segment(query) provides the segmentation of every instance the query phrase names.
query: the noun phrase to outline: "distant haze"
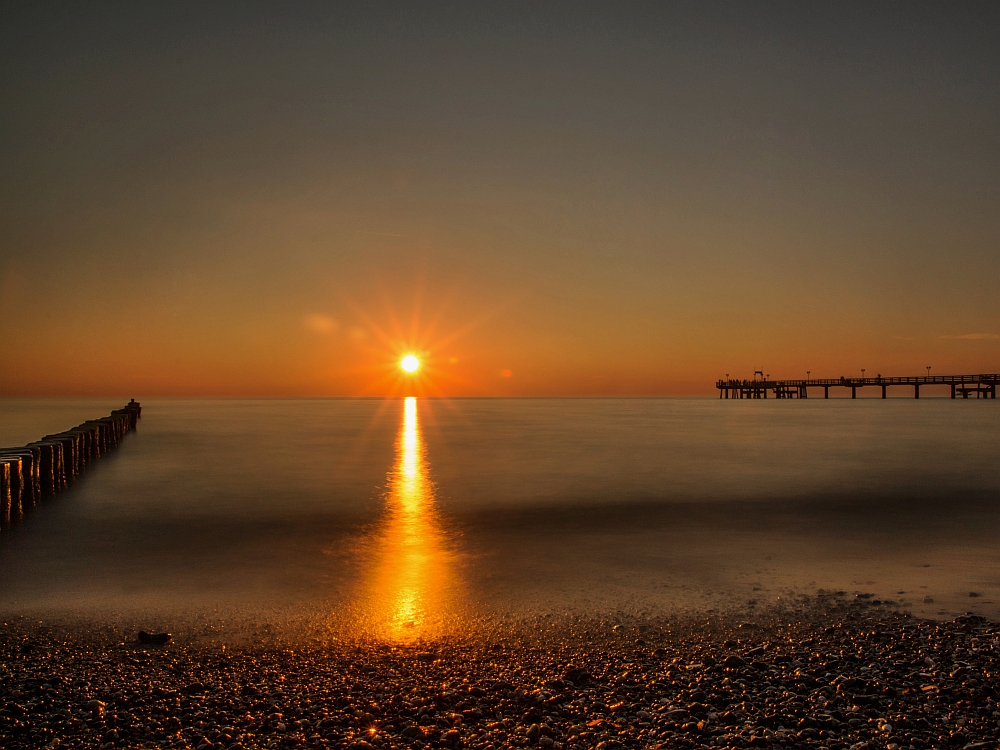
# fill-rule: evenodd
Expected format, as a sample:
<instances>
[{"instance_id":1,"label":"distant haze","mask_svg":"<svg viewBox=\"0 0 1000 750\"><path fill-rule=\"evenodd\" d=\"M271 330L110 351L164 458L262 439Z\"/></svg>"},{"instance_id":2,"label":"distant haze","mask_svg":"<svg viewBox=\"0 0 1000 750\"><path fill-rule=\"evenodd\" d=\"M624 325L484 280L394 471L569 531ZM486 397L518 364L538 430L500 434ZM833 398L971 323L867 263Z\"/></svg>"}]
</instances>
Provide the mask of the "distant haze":
<instances>
[{"instance_id":1,"label":"distant haze","mask_svg":"<svg viewBox=\"0 0 1000 750\"><path fill-rule=\"evenodd\" d=\"M0 15L0 396L329 396L380 395L406 390L393 366L406 351L422 355L420 393L451 395L709 394L718 376L750 376L756 367L783 377L897 374L1000 371L1000 7L995 3L538 4L184 3L61 4L4 2Z\"/></svg>"}]
</instances>

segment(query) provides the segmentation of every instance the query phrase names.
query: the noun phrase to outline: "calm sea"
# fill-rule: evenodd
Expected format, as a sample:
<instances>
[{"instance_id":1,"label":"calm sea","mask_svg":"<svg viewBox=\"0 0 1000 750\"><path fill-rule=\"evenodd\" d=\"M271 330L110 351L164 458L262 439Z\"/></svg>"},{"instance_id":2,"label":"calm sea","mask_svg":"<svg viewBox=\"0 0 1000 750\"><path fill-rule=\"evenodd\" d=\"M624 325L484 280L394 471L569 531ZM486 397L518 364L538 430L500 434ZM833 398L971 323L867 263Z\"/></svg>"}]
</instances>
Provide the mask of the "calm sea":
<instances>
[{"instance_id":1,"label":"calm sea","mask_svg":"<svg viewBox=\"0 0 1000 750\"><path fill-rule=\"evenodd\" d=\"M170 627L172 618L325 618L331 631L351 630L399 639L432 636L464 621L509 615L748 608L828 590L867 594L922 615L944 617L970 610L1000 616L1000 403L929 398L880 400L720 401L716 399L144 400L139 429L73 486L0 537L0 613L144 617ZM121 406L118 400L2 400L0 404L0 445L21 444Z\"/></svg>"}]
</instances>

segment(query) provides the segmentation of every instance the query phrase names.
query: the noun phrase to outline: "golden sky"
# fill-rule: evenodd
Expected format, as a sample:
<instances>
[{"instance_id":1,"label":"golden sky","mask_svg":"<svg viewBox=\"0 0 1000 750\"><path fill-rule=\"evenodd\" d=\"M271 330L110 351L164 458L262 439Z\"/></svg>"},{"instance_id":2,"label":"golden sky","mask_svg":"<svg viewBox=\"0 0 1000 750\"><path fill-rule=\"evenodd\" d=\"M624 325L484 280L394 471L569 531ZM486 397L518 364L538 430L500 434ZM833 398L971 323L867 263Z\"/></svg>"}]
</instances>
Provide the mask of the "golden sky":
<instances>
[{"instance_id":1,"label":"golden sky","mask_svg":"<svg viewBox=\"0 0 1000 750\"><path fill-rule=\"evenodd\" d=\"M278 7L224 3L82 7L5 2L0 13L0 396L71 395L168 396L376 396L397 391L395 362L411 349L425 358L420 392L444 395L677 395L713 393L717 377L763 369L777 377L901 374L1000 371L1000 193L1000 25L996 5L924 6L702 4L678 11L654 4L458 6L357 4Z\"/></svg>"}]
</instances>

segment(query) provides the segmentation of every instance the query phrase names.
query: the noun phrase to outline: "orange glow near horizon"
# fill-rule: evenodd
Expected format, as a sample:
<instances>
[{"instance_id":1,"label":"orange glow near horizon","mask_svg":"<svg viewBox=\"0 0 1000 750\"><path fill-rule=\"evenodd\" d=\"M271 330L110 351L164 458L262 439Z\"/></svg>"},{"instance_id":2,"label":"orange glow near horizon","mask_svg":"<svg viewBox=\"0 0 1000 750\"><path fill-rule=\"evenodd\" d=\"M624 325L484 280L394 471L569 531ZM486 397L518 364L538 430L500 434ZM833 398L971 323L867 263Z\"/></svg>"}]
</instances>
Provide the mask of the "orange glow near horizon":
<instances>
[{"instance_id":1,"label":"orange glow near horizon","mask_svg":"<svg viewBox=\"0 0 1000 750\"><path fill-rule=\"evenodd\" d=\"M995 372L998 334L888 336L880 343L845 342L833 349L819 343L842 335L835 317L796 332L791 324L778 335L711 329L718 317L707 313L697 328L677 328L668 313L641 326L595 314L562 315L547 298L522 291L486 294L472 281L425 277L416 266L406 269L405 278L377 277L346 292L338 288L325 291L323 302L305 304L284 297L269 317L254 311L236 322L217 309L184 310L144 326L143 315L103 322L71 314L84 301L71 296L21 324L17 316L31 305L30 289L0 296L0 312L11 319L9 346L0 360L0 397L84 396L146 399L164 397L282 398L287 397L650 396L718 395L713 384L726 373L749 378L761 363L775 378L840 376L863 368L886 375L922 374L929 362L938 373ZM402 367L408 355L420 363L413 372ZM553 328L543 323L558 318L561 322Z\"/></svg>"},{"instance_id":2,"label":"orange glow near horizon","mask_svg":"<svg viewBox=\"0 0 1000 750\"><path fill-rule=\"evenodd\" d=\"M363 629L378 638L396 642L407 642L440 635L452 613L457 578L454 570L455 554L449 547L435 504L435 496L418 419L417 398L408 396L403 402L403 415L396 445L396 455L386 498L386 517L375 539L375 563L361 595L361 616L365 621Z\"/></svg>"},{"instance_id":3,"label":"orange glow near horizon","mask_svg":"<svg viewBox=\"0 0 1000 750\"><path fill-rule=\"evenodd\" d=\"M819 344L842 335L835 316L797 332L791 324L780 335L713 330L718 316L706 313L697 328L677 328L668 313L641 326L595 314L563 315L543 296L519 292L486 294L473 282L423 277L416 267L407 269L406 279L376 278L346 293L334 287L319 304L304 304L285 297L269 317L255 311L236 322L217 309L179 310L176 315L143 325L144 315L104 322L71 314L83 301L72 296L22 324L17 316L31 307L30 289L0 296L0 313L11 319L9 345L0 361L0 397L84 396L147 399L161 397L382 397L718 395L713 384L726 373L749 378L761 364L775 377L836 377L865 368L888 376L924 373L927 362L939 373L995 372L998 334L886 336L882 342L844 342L832 348ZM411 355L419 367L408 372L402 364ZM563 321L550 328L545 319Z\"/></svg>"}]
</instances>

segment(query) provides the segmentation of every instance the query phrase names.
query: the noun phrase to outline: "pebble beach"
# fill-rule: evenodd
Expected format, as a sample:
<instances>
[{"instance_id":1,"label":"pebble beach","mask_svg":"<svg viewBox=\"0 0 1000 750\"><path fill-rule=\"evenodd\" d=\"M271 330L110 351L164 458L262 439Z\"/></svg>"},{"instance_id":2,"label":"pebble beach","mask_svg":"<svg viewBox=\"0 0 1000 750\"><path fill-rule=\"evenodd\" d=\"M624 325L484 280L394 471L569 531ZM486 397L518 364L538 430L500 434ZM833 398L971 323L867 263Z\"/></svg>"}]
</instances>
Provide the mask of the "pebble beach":
<instances>
[{"instance_id":1,"label":"pebble beach","mask_svg":"<svg viewBox=\"0 0 1000 750\"><path fill-rule=\"evenodd\" d=\"M64 626L12 618L0 630L0 746L11 749L47 747L231 749L316 747L391 748L641 748L914 748L995 748L1000 737L1000 625L972 613L947 622L919 619L881 603L825 593L757 611L691 613L669 618L618 613L597 618L541 617L477 630L476 634L408 644L308 638L228 644L176 634L166 644L144 643L124 628Z\"/></svg>"}]
</instances>

